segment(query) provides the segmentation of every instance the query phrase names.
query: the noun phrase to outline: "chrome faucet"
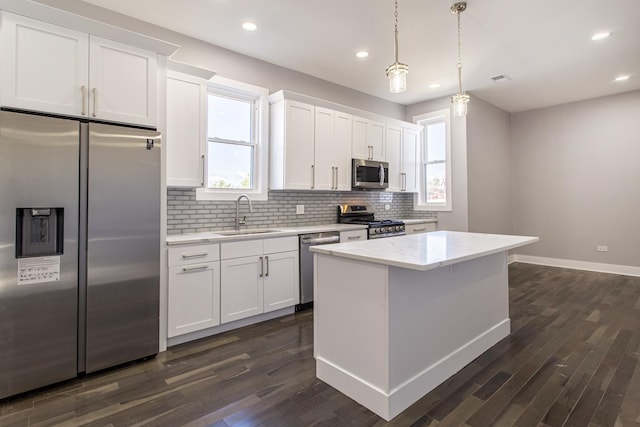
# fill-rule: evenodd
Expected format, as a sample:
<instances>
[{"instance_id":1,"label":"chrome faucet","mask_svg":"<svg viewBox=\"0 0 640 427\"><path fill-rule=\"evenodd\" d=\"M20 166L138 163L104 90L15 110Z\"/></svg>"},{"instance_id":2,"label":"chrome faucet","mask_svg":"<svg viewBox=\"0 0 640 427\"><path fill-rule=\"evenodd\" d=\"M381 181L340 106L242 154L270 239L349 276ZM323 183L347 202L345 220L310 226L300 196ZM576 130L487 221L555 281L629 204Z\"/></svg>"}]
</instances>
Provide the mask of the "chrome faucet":
<instances>
[{"instance_id":1,"label":"chrome faucet","mask_svg":"<svg viewBox=\"0 0 640 427\"><path fill-rule=\"evenodd\" d=\"M252 204L250 199L246 194L242 194L237 198L236 203L236 208L235 227L235 231L239 231L240 224L241 225L245 225L246 223L246 215L241 221L239 218L239 204L241 199L244 198L248 201L249 207L249 211L251 214L252 210Z\"/></svg>"}]
</instances>

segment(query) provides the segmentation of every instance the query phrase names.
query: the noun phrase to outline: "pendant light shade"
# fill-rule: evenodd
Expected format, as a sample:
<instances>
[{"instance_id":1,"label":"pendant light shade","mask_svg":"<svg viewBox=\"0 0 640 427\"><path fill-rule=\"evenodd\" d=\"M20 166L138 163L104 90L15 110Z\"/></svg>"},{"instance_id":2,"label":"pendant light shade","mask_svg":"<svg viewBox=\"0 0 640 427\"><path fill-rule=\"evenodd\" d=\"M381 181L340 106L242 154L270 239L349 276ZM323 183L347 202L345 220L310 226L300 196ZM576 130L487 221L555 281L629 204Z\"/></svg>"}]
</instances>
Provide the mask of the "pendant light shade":
<instances>
[{"instance_id":1,"label":"pendant light shade","mask_svg":"<svg viewBox=\"0 0 640 427\"><path fill-rule=\"evenodd\" d=\"M386 74L389 79L389 88L391 93L401 93L406 91L406 76L408 72L408 65L399 62L398 59L398 16L398 1L395 0L395 9L394 20L395 24L394 33L394 54L395 62L386 68Z\"/></svg>"},{"instance_id":2,"label":"pendant light shade","mask_svg":"<svg viewBox=\"0 0 640 427\"><path fill-rule=\"evenodd\" d=\"M471 99L462 89L462 73L461 50L461 39L460 14L467 9L467 2L456 2L451 7L451 12L457 15L457 49L458 59L457 63L458 81L458 93L451 98L453 108L454 116L465 116L467 113L467 105Z\"/></svg>"}]
</instances>

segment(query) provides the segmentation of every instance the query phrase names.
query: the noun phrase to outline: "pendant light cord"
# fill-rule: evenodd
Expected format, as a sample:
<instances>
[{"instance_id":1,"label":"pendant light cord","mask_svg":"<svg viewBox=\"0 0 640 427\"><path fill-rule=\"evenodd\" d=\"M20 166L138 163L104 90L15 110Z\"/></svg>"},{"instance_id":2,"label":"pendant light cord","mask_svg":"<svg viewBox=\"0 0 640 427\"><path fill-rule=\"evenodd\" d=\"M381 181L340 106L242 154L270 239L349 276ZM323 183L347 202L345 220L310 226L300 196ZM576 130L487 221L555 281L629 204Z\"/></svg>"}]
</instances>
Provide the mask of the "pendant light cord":
<instances>
[{"instance_id":1,"label":"pendant light cord","mask_svg":"<svg viewBox=\"0 0 640 427\"><path fill-rule=\"evenodd\" d=\"M460 14L460 10L456 11L457 19L457 42L458 56L457 61L458 75L459 89L459 93L462 94L462 89L461 70L462 66L461 59L461 35Z\"/></svg>"},{"instance_id":2,"label":"pendant light cord","mask_svg":"<svg viewBox=\"0 0 640 427\"><path fill-rule=\"evenodd\" d=\"M395 62L397 65L398 61L398 2L399 1L395 0L395 4L394 23L394 28L395 42L394 46Z\"/></svg>"}]
</instances>

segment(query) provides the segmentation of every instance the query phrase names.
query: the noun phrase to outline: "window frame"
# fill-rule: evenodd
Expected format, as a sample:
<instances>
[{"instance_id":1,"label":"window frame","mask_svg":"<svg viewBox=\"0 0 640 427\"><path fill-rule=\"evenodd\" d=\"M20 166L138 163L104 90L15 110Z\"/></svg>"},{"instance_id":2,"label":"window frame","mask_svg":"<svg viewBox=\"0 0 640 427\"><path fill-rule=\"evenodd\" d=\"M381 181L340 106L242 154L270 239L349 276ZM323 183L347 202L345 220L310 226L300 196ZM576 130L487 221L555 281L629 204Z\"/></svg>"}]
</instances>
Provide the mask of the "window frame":
<instances>
[{"instance_id":1,"label":"window frame","mask_svg":"<svg viewBox=\"0 0 640 427\"><path fill-rule=\"evenodd\" d=\"M452 211L452 183L451 132L451 110L447 108L419 115L413 117L413 122L423 127L420 148L420 179L419 192L414 194L414 210L423 211ZM445 151L446 159L445 163L446 171L446 203L439 203L427 202L426 197L426 172L428 163L427 152L427 132L426 125L430 123L439 123L444 121L445 127Z\"/></svg>"},{"instance_id":2,"label":"window frame","mask_svg":"<svg viewBox=\"0 0 640 427\"><path fill-rule=\"evenodd\" d=\"M252 180L254 189L226 188L208 188L209 174L209 138L207 129L205 148L205 186L196 190L196 200L235 200L242 194L246 194L253 200L268 200L268 168L269 118L268 89L218 76L214 76L208 81L207 90L207 110L208 108L208 95L213 94L246 101L253 100L255 109L252 113L252 135L255 142L254 146L253 173ZM236 141L228 141L233 144Z\"/></svg>"}]
</instances>

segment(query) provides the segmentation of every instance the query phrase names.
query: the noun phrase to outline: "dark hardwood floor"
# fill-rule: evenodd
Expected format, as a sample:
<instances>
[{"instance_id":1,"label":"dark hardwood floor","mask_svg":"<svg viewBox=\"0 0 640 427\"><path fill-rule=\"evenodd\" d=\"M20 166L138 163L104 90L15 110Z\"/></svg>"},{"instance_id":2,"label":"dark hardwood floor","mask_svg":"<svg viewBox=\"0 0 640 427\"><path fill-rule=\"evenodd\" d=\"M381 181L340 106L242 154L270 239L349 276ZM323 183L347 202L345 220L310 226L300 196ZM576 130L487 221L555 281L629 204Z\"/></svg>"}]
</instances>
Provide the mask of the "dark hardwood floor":
<instances>
[{"instance_id":1,"label":"dark hardwood floor","mask_svg":"<svg viewBox=\"0 0 640 427\"><path fill-rule=\"evenodd\" d=\"M394 419L389 426L640 426L640 278L515 263L510 266L511 334ZM140 426L382 426L388 424L374 414L315 378L312 351L312 310L293 315L172 348L154 359L88 376L0 402L0 426Z\"/></svg>"}]
</instances>

